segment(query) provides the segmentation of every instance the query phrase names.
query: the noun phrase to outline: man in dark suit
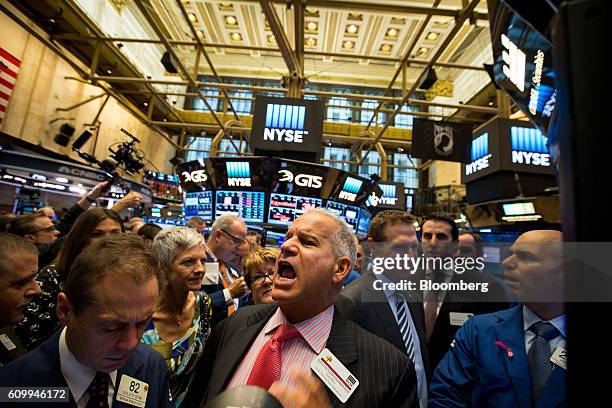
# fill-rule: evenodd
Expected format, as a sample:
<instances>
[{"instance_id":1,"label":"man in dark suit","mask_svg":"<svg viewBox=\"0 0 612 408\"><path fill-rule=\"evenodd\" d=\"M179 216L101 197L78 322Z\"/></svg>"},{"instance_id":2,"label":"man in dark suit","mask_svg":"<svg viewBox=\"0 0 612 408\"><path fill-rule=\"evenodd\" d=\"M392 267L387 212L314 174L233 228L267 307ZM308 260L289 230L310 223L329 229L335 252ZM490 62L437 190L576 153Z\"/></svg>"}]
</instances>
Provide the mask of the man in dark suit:
<instances>
[{"instance_id":1,"label":"man in dark suit","mask_svg":"<svg viewBox=\"0 0 612 408\"><path fill-rule=\"evenodd\" d=\"M350 226L327 211L317 209L302 215L290 227L277 262L272 297L277 304L253 306L239 310L218 326L207 345L208 355L203 357L196 373L195 382L209 385L206 392L194 387L184 401L186 405L195 406L214 397L225 389L251 384L267 389L286 405L324 408L328 406L373 407L417 407L416 380L413 366L408 357L384 340L371 334L341 316L334 308L343 280L350 270L356 254L356 242ZM290 373L297 369L303 375L311 376L311 368L322 370L324 379L326 373L339 384L344 384L340 391L332 384L325 382L325 389L312 386L318 382L301 381Z\"/></svg>"},{"instance_id":2,"label":"man in dark suit","mask_svg":"<svg viewBox=\"0 0 612 408\"><path fill-rule=\"evenodd\" d=\"M427 360L427 345L425 339L423 320L423 306L417 293L390 289L384 290L378 285L382 282L399 282L410 277L410 271L393 268L385 269L383 274L376 275L368 265L364 265L364 273L362 277L343 289L336 305L343 316L355 322L368 331L388 341L410 358L415 367L418 383L418 395L421 408L427 407L427 381L430 376ZM381 256L394 257L397 253L416 256L418 251L418 242L413 217L404 211L388 210L377 214L371 221L366 245L371 247L369 251L374 256Z\"/></svg>"},{"instance_id":3,"label":"man in dark suit","mask_svg":"<svg viewBox=\"0 0 612 408\"><path fill-rule=\"evenodd\" d=\"M435 284L457 283L461 282L486 285L486 292L461 290L427 290L423 291L425 330L428 346L429 359L430 365L434 369L448 350L456 332L467 319L472 316L504 309L508 307L504 290L495 280L480 272L476 268L454 269L444 269L445 260L454 258L457 251L458 238L459 234L457 225L452 217L442 214L435 214L425 219L421 227L421 235L423 253L427 260L427 265L432 266L421 271L421 277ZM443 262L428 262L439 260Z\"/></svg>"},{"instance_id":4,"label":"man in dark suit","mask_svg":"<svg viewBox=\"0 0 612 408\"><path fill-rule=\"evenodd\" d=\"M555 407L565 406L566 342L565 318L562 301L563 293L561 233L557 231L530 231L520 236L511 249L511 256L504 261L508 285L514 297L524 303L510 309L474 317L466 322L457 333L452 346L435 371L430 390L430 407Z\"/></svg>"},{"instance_id":5,"label":"man in dark suit","mask_svg":"<svg viewBox=\"0 0 612 408\"><path fill-rule=\"evenodd\" d=\"M57 311L59 320L65 327L30 353L0 369L0 387L69 387L69 401L57 406L76 407L126 407L135 405L158 407L173 407L168 387L168 372L163 358L155 351L140 343L140 338L157 305L159 291L156 264L150 250L140 237L130 234L105 238L87 247L77 258L71 268L58 299Z\"/></svg>"},{"instance_id":6,"label":"man in dark suit","mask_svg":"<svg viewBox=\"0 0 612 408\"><path fill-rule=\"evenodd\" d=\"M207 241L208 252L207 250L206 274L201 288L211 297L212 305L212 314L213 324L216 324L227 317L242 305L241 299L246 293L248 289L243 277L228 263L240 253L240 247L247 244L247 226L240 218L234 215L226 214L217 218L211 228L211 232Z\"/></svg>"},{"instance_id":7,"label":"man in dark suit","mask_svg":"<svg viewBox=\"0 0 612 408\"><path fill-rule=\"evenodd\" d=\"M28 242L22 237L8 233L0 233L0 347L0 367L26 353L13 329L24 317L24 309L31 299L41 293L41 289L35 279L38 271L38 250L33 244Z\"/></svg>"}]
</instances>

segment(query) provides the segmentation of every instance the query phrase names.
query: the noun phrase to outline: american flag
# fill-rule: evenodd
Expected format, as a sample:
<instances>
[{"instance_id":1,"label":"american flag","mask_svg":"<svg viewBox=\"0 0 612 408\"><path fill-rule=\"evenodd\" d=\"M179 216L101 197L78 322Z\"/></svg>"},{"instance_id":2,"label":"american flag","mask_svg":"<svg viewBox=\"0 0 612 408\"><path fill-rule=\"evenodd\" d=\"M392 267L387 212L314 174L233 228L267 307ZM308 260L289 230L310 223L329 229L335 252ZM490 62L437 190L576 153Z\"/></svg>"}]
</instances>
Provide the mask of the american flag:
<instances>
[{"instance_id":1,"label":"american flag","mask_svg":"<svg viewBox=\"0 0 612 408\"><path fill-rule=\"evenodd\" d=\"M0 124L2 123L8 106L8 102L15 85L20 67L21 61L8 52L4 48L0 47Z\"/></svg>"}]
</instances>

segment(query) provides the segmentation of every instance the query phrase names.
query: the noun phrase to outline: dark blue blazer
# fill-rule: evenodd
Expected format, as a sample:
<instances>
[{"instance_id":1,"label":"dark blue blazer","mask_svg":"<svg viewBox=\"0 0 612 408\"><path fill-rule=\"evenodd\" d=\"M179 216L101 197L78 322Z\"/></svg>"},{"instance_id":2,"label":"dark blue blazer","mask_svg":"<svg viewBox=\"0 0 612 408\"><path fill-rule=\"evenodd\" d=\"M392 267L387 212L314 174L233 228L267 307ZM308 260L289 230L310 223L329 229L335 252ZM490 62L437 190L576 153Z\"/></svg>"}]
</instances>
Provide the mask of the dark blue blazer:
<instances>
[{"instance_id":1,"label":"dark blue blazer","mask_svg":"<svg viewBox=\"0 0 612 408\"><path fill-rule=\"evenodd\" d=\"M26 355L1 368L0 369L0 387L16 386L25 387L68 387L61 371L59 353L59 336L62 331L58 331L56 334ZM174 408L174 402L169 400L168 370L161 355L147 346L141 343L132 354L124 366L118 370L116 385L120 384L121 378L124 374L147 383L149 387L146 404L147 408L153 407ZM76 403L72 394L70 392L68 403L49 403L54 407L76 407ZM113 400L113 408L134 408L125 403ZM41 408L41 403L33 403L20 405Z\"/></svg>"},{"instance_id":2,"label":"dark blue blazer","mask_svg":"<svg viewBox=\"0 0 612 408\"><path fill-rule=\"evenodd\" d=\"M472 317L462 326L456 334L454 343L435 371L430 385L429 408L442 407L446 408L472 406L476 407L531 408L532 406L546 408L566 406L565 370L556 365L548 382L535 405L532 401L532 389L524 338L522 304L506 310ZM514 356L510 357L508 351L495 343L500 341L511 350Z\"/></svg>"}]
</instances>

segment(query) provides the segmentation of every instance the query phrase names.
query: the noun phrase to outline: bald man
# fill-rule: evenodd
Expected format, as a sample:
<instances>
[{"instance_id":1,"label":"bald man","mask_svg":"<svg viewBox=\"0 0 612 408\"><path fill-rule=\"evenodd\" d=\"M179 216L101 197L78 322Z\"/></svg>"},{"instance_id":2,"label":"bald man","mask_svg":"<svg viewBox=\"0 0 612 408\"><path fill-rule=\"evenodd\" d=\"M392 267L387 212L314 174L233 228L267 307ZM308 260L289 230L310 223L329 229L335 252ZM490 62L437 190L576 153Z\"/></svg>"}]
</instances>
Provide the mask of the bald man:
<instances>
[{"instance_id":1,"label":"bald man","mask_svg":"<svg viewBox=\"0 0 612 408\"><path fill-rule=\"evenodd\" d=\"M565 406L566 344L566 330L563 303L563 260L561 248L562 236L560 232L549 230L537 230L522 234L510 248L510 256L502 262L506 270L505 277L512 294L521 304L507 310L473 317L466 322L457 333L449 351L438 366L431 381L429 407L489 406L494 407L552 407Z\"/></svg>"}]
</instances>

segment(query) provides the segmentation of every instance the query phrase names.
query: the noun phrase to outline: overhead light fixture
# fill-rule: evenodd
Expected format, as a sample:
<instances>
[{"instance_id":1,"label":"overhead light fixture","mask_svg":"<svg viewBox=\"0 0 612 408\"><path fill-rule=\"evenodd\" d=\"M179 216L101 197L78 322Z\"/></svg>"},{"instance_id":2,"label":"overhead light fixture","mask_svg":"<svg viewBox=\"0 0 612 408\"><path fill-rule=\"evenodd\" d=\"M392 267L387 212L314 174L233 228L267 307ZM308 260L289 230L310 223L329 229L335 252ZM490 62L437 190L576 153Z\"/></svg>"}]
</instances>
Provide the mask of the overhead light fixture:
<instances>
[{"instance_id":1,"label":"overhead light fixture","mask_svg":"<svg viewBox=\"0 0 612 408\"><path fill-rule=\"evenodd\" d=\"M197 22L197 18L195 14L193 13L189 13L188 16L189 20L193 23Z\"/></svg>"},{"instance_id":2,"label":"overhead light fixture","mask_svg":"<svg viewBox=\"0 0 612 408\"><path fill-rule=\"evenodd\" d=\"M271 34L267 36L267 41L270 43L276 43L276 39L273 34L272 36Z\"/></svg>"},{"instance_id":3,"label":"overhead light fixture","mask_svg":"<svg viewBox=\"0 0 612 408\"><path fill-rule=\"evenodd\" d=\"M242 39L242 38L241 34L237 32L233 32L231 35L231 39L234 41L241 41Z\"/></svg>"},{"instance_id":4,"label":"overhead light fixture","mask_svg":"<svg viewBox=\"0 0 612 408\"><path fill-rule=\"evenodd\" d=\"M197 30L197 35L199 38L203 38L204 36L204 32L201 30Z\"/></svg>"},{"instance_id":5,"label":"overhead light fixture","mask_svg":"<svg viewBox=\"0 0 612 408\"><path fill-rule=\"evenodd\" d=\"M420 47L417 51L417 55L422 57L426 56L429 52L430 49L426 47Z\"/></svg>"},{"instance_id":6,"label":"overhead light fixture","mask_svg":"<svg viewBox=\"0 0 612 408\"><path fill-rule=\"evenodd\" d=\"M306 27L308 31L317 31L318 27L318 24L316 22L312 21L311 21L309 22L308 22Z\"/></svg>"},{"instance_id":7,"label":"overhead light fixture","mask_svg":"<svg viewBox=\"0 0 612 408\"><path fill-rule=\"evenodd\" d=\"M148 102L144 102L143 106L144 105L146 107L148 107Z\"/></svg>"},{"instance_id":8,"label":"overhead light fixture","mask_svg":"<svg viewBox=\"0 0 612 408\"><path fill-rule=\"evenodd\" d=\"M316 39L312 37L308 37L305 42L307 46L312 47L313 47L317 45L317 41Z\"/></svg>"},{"instance_id":9,"label":"overhead light fixture","mask_svg":"<svg viewBox=\"0 0 612 408\"><path fill-rule=\"evenodd\" d=\"M67 183L70 181L66 178L62 177L56 177L56 181L62 183Z\"/></svg>"},{"instance_id":10,"label":"overhead light fixture","mask_svg":"<svg viewBox=\"0 0 612 408\"><path fill-rule=\"evenodd\" d=\"M388 44L382 44L380 48L380 51L385 52L390 52L392 48L392 45Z\"/></svg>"},{"instance_id":11,"label":"overhead light fixture","mask_svg":"<svg viewBox=\"0 0 612 408\"><path fill-rule=\"evenodd\" d=\"M394 38L398 36L399 30L395 28L389 28L391 29L387 30L386 36L390 38Z\"/></svg>"},{"instance_id":12,"label":"overhead light fixture","mask_svg":"<svg viewBox=\"0 0 612 408\"><path fill-rule=\"evenodd\" d=\"M438 32L432 32L434 31L430 32L426 35L426 39L430 41L437 41L440 36L440 33Z\"/></svg>"},{"instance_id":13,"label":"overhead light fixture","mask_svg":"<svg viewBox=\"0 0 612 408\"><path fill-rule=\"evenodd\" d=\"M354 24L351 24L346 27L346 32L350 34L356 34L358 31L358 26Z\"/></svg>"},{"instance_id":14,"label":"overhead light fixture","mask_svg":"<svg viewBox=\"0 0 612 408\"><path fill-rule=\"evenodd\" d=\"M343 42L342 47L349 50L354 48L354 42L349 40Z\"/></svg>"},{"instance_id":15,"label":"overhead light fixture","mask_svg":"<svg viewBox=\"0 0 612 408\"><path fill-rule=\"evenodd\" d=\"M226 2L221 2L220 5L220 7L227 9L232 8L233 8L233 7L232 3Z\"/></svg>"},{"instance_id":16,"label":"overhead light fixture","mask_svg":"<svg viewBox=\"0 0 612 408\"><path fill-rule=\"evenodd\" d=\"M236 17L232 16L226 16L225 19L226 24L230 26L233 26L237 25L237 21Z\"/></svg>"}]
</instances>

